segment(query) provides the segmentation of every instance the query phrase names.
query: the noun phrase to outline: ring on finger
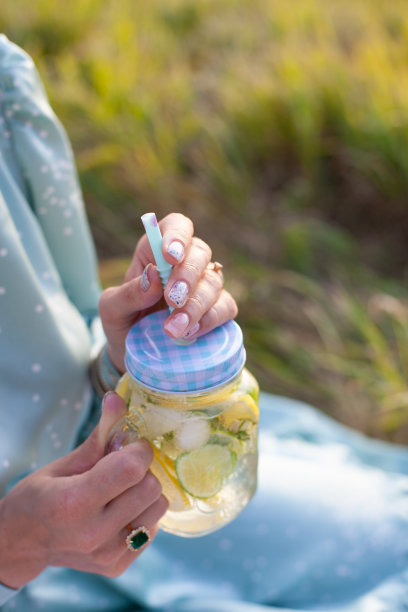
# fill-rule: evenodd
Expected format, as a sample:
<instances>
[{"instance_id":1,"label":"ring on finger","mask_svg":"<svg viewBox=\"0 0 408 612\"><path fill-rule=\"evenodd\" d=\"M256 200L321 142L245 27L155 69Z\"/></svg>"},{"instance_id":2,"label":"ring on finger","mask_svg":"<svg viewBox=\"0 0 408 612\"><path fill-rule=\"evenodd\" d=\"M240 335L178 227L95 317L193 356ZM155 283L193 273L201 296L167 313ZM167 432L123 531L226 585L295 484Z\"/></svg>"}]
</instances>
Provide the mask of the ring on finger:
<instances>
[{"instance_id":1,"label":"ring on finger","mask_svg":"<svg viewBox=\"0 0 408 612\"><path fill-rule=\"evenodd\" d=\"M150 532L146 527L142 526L135 528L128 524L126 527L128 529L129 533L126 539L126 544L128 549L133 552L137 551L139 549L148 543L151 539Z\"/></svg>"},{"instance_id":2,"label":"ring on finger","mask_svg":"<svg viewBox=\"0 0 408 612\"><path fill-rule=\"evenodd\" d=\"M207 267L207 269L211 270L219 274L222 280L223 280L223 271L222 273L223 266L222 264L216 261L212 262L210 262Z\"/></svg>"}]
</instances>

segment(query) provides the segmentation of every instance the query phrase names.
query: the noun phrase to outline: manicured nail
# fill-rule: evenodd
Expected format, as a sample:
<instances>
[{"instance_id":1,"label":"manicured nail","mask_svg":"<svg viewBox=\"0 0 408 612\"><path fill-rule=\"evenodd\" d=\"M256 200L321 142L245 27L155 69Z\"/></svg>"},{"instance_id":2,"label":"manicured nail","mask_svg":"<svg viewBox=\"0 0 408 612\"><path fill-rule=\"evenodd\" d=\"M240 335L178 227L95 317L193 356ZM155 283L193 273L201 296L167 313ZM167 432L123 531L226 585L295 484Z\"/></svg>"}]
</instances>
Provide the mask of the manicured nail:
<instances>
[{"instance_id":1,"label":"manicured nail","mask_svg":"<svg viewBox=\"0 0 408 612\"><path fill-rule=\"evenodd\" d=\"M168 294L169 299L176 304L178 308L182 307L185 303L187 299L188 295L188 284L184 281L176 281L173 285L171 289Z\"/></svg>"},{"instance_id":2,"label":"manicured nail","mask_svg":"<svg viewBox=\"0 0 408 612\"><path fill-rule=\"evenodd\" d=\"M141 288L143 292L145 292L149 289L150 285L150 282L148 276L148 269L154 264L150 263L144 268L142 275L141 282Z\"/></svg>"},{"instance_id":3,"label":"manicured nail","mask_svg":"<svg viewBox=\"0 0 408 612\"><path fill-rule=\"evenodd\" d=\"M180 338L183 334L189 324L189 316L185 313L178 313L170 318L167 322L164 327L172 336L176 338Z\"/></svg>"},{"instance_id":4,"label":"manicured nail","mask_svg":"<svg viewBox=\"0 0 408 612\"><path fill-rule=\"evenodd\" d=\"M104 454L106 455L111 453L112 452L120 450L124 447L125 435L123 432L116 432L112 437L107 443L105 447Z\"/></svg>"},{"instance_id":5,"label":"manicured nail","mask_svg":"<svg viewBox=\"0 0 408 612\"><path fill-rule=\"evenodd\" d=\"M186 333L184 334L183 338L188 338L192 336L199 331L200 327L200 323L198 321L196 324L192 326L190 330Z\"/></svg>"},{"instance_id":6,"label":"manicured nail","mask_svg":"<svg viewBox=\"0 0 408 612\"><path fill-rule=\"evenodd\" d=\"M184 247L182 243L178 241L172 241L168 247L167 252L179 262L183 259L184 255Z\"/></svg>"},{"instance_id":7,"label":"manicured nail","mask_svg":"<svg viewBox=\"0 0 408 612\"><path fill-rule=\"evenodd\" d=\"M104 395L102 399L102 410L105 404L105 403L109 397L109 396L114 395L115 395L115 391L111 390L108 390Z\"/></svg>"}]
</instances>

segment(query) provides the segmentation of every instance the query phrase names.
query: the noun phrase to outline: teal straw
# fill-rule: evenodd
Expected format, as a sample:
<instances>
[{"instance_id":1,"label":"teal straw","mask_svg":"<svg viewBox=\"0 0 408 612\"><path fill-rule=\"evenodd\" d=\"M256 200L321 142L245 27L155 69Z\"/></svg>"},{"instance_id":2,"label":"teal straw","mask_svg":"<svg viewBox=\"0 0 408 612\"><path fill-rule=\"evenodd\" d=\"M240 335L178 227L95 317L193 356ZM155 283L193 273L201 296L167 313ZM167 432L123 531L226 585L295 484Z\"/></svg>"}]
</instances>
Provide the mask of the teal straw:
<instances>
[{"instance_id":1,"label":"teal straw","mask_svg":"<svg viewBox=\"0 0 408 612\"><path fill-rule=\"evenodd\" d=\"M162 253L162 236L155 213L146 213L141 217L153 254L160 276L162 283L164 289L170 277L172 269L172 265L165 260Z\"/></svg>"}]
</instances>

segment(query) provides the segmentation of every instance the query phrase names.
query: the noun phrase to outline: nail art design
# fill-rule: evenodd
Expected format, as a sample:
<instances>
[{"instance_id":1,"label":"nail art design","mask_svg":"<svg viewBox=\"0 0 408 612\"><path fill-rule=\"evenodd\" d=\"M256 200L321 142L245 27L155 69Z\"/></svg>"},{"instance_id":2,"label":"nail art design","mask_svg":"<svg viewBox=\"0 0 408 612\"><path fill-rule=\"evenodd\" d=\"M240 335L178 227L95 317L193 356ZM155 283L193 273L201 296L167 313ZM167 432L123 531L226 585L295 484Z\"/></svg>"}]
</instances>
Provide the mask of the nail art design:
<instances>
[{"instance_id":1,"label":"nail art design","mask_svg":"<svg viewBox=\"0 0 408 612\"><path fill-rule=\"evenodd\" d=\"M184 255L184 247L182 243L178 241L175 241L171 242L167 250L167 252L179 262L183 259Z\"/></svg>"},{"instance_id":2,"label":"nail art design","mask_svg":"<svg viewBox=\"0 0 408 612\"><path fill-rule=\"evenodd\" d=\"M185 334L184 334L183 338L188 338L192 336L198 332L200 328L200 323L198 322L194 325L193 325L191 329Z\"/></svg>"},{"instance_id":3,"label":"nail art design","mask_svg":"<svg viewBox=\"0 0 408 612\"><path fill-rule=\"evenodd\" d=\"M146 292L149 288L150 286L150 282L148 276L148 271L149 267L153 264L149 263L144 269L142 274L141 283L141 287L142 291Z\"/></svg>"},{"instance_id":4,"label":"nail art design","mask_svg":"<svg viewBox=\"0 0 408 612\"><path fill-rule=\"evenodd\" d=\"M187 299L188 293L188 284L184 281L176 281L169 292L168 296L171 301L175 303L178 308L182 307L185 303Z\"/></svg>"}]
</instances>

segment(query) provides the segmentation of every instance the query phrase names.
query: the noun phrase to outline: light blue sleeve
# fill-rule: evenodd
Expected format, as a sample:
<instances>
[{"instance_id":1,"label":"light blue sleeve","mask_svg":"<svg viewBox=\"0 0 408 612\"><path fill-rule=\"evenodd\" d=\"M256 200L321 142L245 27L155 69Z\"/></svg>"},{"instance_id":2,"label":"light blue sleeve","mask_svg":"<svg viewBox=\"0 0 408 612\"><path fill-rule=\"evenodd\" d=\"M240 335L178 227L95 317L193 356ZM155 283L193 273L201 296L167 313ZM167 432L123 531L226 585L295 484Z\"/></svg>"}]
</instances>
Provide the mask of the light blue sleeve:
<instances>
[{"instance_id":1,"label":"light blue sleeve","mask_svg":"<svg viewBox=\"0 0 408 612\"><path fill-rule=\"evenodd\" d=\"M19 589L12 589L0 584L0 607L19 593Z\"/></svg>"}]
</instances>

